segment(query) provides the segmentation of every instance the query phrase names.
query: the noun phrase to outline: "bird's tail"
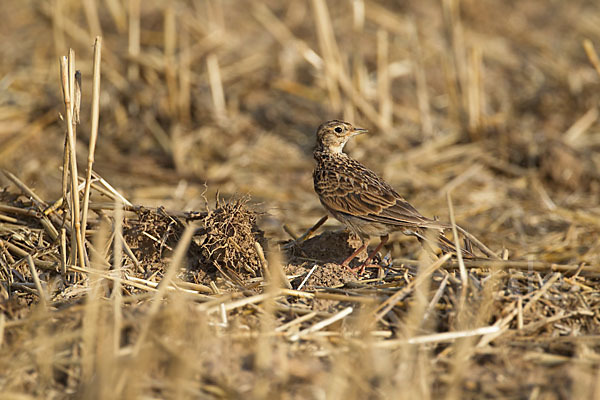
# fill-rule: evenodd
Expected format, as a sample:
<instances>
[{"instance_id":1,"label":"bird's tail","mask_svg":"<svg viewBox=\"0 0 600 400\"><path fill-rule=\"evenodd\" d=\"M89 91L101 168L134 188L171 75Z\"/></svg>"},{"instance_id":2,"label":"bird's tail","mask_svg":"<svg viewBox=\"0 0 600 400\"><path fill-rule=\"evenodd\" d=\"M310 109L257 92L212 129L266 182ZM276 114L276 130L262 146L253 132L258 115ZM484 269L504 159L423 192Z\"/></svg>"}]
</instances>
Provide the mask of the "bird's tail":
<instances>
[{"instance_id":1,"label":"bird's tail","mask_svg":"<svg viewBox=\"0 0 600 400\"><path fill-rule=\"evenodd\" d=\"M457 254L457 250L455 242L444 235L444 231L453 228L449 225L435 229L431 228L421 228L416 230L406 231L403 233L414 236L427 248L433 251L437 247L444 253L448 253ZM456 226L459 236L463 238L460 248L460 252L463 258L473 259L476 258L489 258L498 259L499 257L473 235L460 227ZM484 257L479 256L475 254L474 247L480 250Z\"/></svg>"}]
</instances>

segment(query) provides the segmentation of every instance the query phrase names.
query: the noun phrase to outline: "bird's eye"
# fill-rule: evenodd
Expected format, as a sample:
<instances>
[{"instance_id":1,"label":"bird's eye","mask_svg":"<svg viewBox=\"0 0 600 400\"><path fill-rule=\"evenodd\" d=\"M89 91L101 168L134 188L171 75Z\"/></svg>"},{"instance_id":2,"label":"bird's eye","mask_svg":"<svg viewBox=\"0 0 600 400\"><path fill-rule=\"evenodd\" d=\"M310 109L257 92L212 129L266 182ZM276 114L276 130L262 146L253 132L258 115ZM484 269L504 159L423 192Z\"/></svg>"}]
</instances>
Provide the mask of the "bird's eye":
<instances>
[{"instance_id":1,"label":"bird's eye","mask_svg":"<svg viewBox=\"0 0 600 400\"><path fill-rule=\"evenodd\" d=\"M344 130L340 127L337 127L333 130L337 133L342 133L343 131Z\"/></svg>"}]
</instances>

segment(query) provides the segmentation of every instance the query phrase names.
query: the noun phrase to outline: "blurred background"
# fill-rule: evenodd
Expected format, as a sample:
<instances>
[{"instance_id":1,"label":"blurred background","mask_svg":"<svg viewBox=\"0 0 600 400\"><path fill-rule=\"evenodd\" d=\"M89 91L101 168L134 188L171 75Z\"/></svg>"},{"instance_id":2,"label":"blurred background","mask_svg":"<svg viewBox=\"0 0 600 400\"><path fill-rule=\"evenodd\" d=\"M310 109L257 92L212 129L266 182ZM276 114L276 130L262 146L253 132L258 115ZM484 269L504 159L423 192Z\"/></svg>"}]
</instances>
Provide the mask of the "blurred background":
<instances>
[{"instance_id":1,"label":"blurred background","mask_svg":"<svg viewBox=\"0 0 600 400\"><path fill-rule=\"evenodd\" d=\"M438 398L591 399L599 396L600 133L598 110L600 95L600 2L596 0L404 0L265 0L0 0L0 168L16 175L44 200L32 202L0 172L0 383L1 398L143 398L424 399ZM386 179L424 215L449 221L447 197L450 192L457 222L495 251L508 250L509 261L500 268L470 268L464 279L452 267L404 260L418 258L421 246L414 238L397 234L386 246L395 267L356 282L350 272L329 260L347 258L348 237L329 233L288 247L297 256L278 259L277 242L303 233L325 214L311 186L316 126L335 117L370 130L347 144L346 152ZM177 268L168 268L170 239L178 238L175 220L161 210L125 214L123 234L140 259L121 266L121 213L108 211L113 201L95 189L87 232L92 269L73 269L53 230L63 223L60 211L46 219L30 204L51 204L61 197L65 120L58 61L73 47L82 79L81 123L77 130L77 155L80 176L84 174L90 137L94 37L103 37L99 135L93 169L135 205L181 210L214 210L216 194L227 200L248 196L268 243L264 245L272 272L281 264L296 290L278 292L278 276L231 280L209 271L223 249L232 270L266 265L257 256L262 234L254 229L254 214L242 210L243 200L204 216L204 230L196 236L187 258L200 268L167 286ZM115 235L102 236L112 214ZM330 219L324 229L339 229L339 223ZM65 266L60 278L55 268L59 259ZM176 252L171 266L181 265Z\"/></svg>"},{"instance_id":2,"label":"blurred background","mask_svg":"<svg viewBox=\"0 0 600 400\"><path fill-rule=\"evenodd\" d=\"M345 119L371 132L347 144L348 153L379 173L425 215L448 221L446 193L451 190L458 223L484 239L494 249L509 248L512 258L535 254L543 260L567 262L592 262L598 258L600 133L597 108L600 95L600 76L590 59L600 48L600 4L596 1L493 1L489 0L395 1L260 1L41 0L0 2L0 166L14 173L50 203L60 196L65 124L60 117L64 112L59 76L59 58L73 48L83 80L81 124L78 128L78 158L81 171L86 163L89 138L93 44L95 35L103 36L100 126L94 169L135 204L187 210L204 209L205 198L212 202L217 191L224 197L250 194L255 207L264 213L261 223L269 238L284 239L283 223L299 234L325 213L312 189L312 151L316 127L326 119ZM9 181L0 175L0 185L7 186Z\"/></svg>"}]
</instances>

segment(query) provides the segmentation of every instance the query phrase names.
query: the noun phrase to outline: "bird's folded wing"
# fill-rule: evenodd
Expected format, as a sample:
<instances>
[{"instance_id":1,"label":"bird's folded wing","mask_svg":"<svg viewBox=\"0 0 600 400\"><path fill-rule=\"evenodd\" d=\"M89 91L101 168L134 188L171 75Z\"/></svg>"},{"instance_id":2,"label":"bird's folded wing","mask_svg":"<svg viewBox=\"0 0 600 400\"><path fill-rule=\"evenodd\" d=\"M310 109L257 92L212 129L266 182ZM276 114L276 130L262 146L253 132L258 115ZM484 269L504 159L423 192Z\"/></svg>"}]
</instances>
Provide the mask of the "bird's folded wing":
<instances>
[{"instance_id":1,"label":"bird's folded wing","mask_svg":"<svg viewBox=\"0 0 600 400\"><path fill-rule=\"evenodd\" d=\"M412 206L390 187L369 184L361 187L355 187L351 185L338 184L333 187L319 189L321 202L328 208L336 212L344 213L368 221L400 226L424 226L433 221L423 216Z\"/></svg>"}]
</instances>

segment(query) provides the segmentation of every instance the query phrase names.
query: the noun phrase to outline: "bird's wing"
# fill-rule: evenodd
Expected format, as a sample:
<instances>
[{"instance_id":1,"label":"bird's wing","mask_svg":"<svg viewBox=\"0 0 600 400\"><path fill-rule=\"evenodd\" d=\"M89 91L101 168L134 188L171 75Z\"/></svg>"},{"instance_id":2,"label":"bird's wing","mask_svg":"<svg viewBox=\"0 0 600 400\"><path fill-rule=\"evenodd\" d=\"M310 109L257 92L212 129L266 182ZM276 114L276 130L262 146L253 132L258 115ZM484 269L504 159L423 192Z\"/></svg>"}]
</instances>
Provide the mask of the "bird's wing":
<instances>
[{"instance_id":1,"label":"bird's wing","mask_svg":"<svg viewBox=\"0 0 600 400\"><path fill-rule=\"evenodd\" d=\"M373 172L354 160L346 157L341 165L331 165L325 168L315 170L315 189L325 207L335 212L343 213L360 218L368 222L375 222L398 226L411 227L425 227L438 228L436 222L425 217L421 214L389 185Z\"/></svg>"}]
</instances>

